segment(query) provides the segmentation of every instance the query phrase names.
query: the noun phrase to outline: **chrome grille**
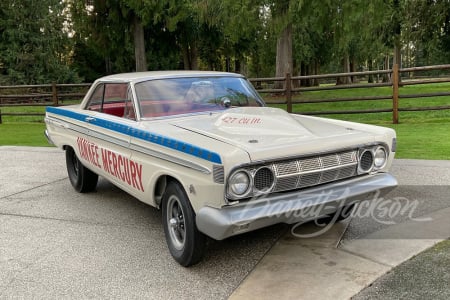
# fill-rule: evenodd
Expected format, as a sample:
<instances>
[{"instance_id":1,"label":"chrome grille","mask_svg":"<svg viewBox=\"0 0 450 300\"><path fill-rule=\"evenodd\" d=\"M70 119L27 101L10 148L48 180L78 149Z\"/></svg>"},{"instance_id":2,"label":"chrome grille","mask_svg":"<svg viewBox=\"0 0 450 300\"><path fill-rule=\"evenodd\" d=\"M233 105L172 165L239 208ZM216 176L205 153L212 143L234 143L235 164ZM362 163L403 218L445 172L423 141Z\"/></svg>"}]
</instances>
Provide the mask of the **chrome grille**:
<instances>
[{"instance_id":1,"label":"chrome grille","mask_svg":"<svg viewBox=\"0 0 450 300\"><path fill-rule=\"evenodd\" d=\"M292 160L276 162L272 165L275 177L275 184L272 192L278 192L308 187L338 180L355 176L357 175L357 164L358 166L357 150L342 152ZM259 179L255 177L255 186L264 185L263 183L258 183Z\"/></svg>"},{"instance_id":2,"label":"chrome grille","mask_svg":"<svg viewBox=\"0 0 450 300\"><path fill-rule=\"evenodd\" d=\"M258 169L254 175L254 180L255 188L259 191L266 191L270 190L274 182L274 177L271 169L270 169L266 167L261 167L263 168Z\"/></svg>"},{"instance_id":3,"label":"chrome grille","mask_svg":"<svg viewBox=\"0 0 450 300\"><path fill-rule=\"evenodd\" d=\"M223 184L224 182L224 167L220 165L213 165L213 176L214 182Z\"/></svg>"},{"instance_id":4,"label":"chrome grille","mask_svg":"<svg viewBox=\"0 0 450 300\"><path fill-rule=\"evenodd\" d=\"M277 176L282 175L288 175L294 173L298 173L299 169L298 163L295 159L294 161L282 162L276 164L276 170L275 168L276 174Z\"/></svg>"}]
</instances>

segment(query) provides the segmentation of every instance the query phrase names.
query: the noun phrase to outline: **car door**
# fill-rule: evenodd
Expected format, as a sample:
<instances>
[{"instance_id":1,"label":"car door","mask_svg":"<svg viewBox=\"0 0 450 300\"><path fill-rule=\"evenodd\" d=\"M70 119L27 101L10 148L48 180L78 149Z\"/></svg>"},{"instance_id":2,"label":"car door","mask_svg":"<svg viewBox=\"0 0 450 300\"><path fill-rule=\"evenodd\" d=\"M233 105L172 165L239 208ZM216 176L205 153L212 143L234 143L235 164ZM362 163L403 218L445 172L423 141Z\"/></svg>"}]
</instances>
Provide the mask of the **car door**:
<instances>
[{"instance_id":1,"label":"car door","mask_svg":"<svg viewBox=\"0 0 450 300\"><path fill-rule=\"evenodd\" d=\"M96 149L98 165L94 167L98 173L107 178L124 190L132 194L143 191L142 180L139 173L142 169L130 159L130 133L136 125L135 111L134 104L130 90L129 84L108 82L98 84L84 108L87 113L86 121L88 129L88 137L86 142Z\"/></svg>"}]
</instances>

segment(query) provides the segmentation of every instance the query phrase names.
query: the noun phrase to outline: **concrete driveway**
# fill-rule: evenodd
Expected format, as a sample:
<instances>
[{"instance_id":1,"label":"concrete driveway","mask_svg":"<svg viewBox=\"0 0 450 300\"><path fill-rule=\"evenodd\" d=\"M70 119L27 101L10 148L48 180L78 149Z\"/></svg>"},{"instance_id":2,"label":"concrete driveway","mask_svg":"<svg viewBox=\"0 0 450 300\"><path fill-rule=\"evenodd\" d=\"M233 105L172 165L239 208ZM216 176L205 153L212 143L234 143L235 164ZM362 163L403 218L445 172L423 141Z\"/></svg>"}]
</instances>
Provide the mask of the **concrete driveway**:
<instances>
[{"instance_id":1,"label":"concrete driveway","mask_svg":"<svg viewBox=\"0 0 450 300\"><path fill-rule=\"evenodd\" d=\"M284 225L220 242L210 242L205 260L200 264L191 268L183 268L173 260L167 249L159 211L142 203L101 179L96 193L78 194L72 188L66 174L64 151L53 148L0 147L0 298L32 298L49 299L72 298L137 298L170 299L190 298L201 299L225 299L255 266L283 231Z\"/></svg>"},{"instance_id":2,"label":"concrete driveway","mask_svg":"<svg viewBox=\"0 0 450 300\"><path fill-rule=\"evenodd\" d=\"M313 239L299 239L293 237L288 226L279 225L219 242L209 242L205 260L192 268L184 268L175 263L167 250L159 210L146 206L101 178L96 193L78 194L72 189L66 174L64 152L54 148L37 148L0 146L0 298L86 298L225 299L229 297L239 299L259 297L269 299L275 295L279 298L309 298L324 289L319 284L309 280L309 293L302 292L303 284L308 284L308 278L328 279L328 293L322 294L323 298L343 299L356 293L395 265L444 238L440 231L410 238L430 241L413 247L389 260L384 256L374 257L380 247L386 249L386 233L391 240L400 241L406 231L394 232L392 224L383 224L372 218L355 217L350 223L338 224L324 236ZM402 184L395 195L422 199L414 216L421 217L444 211L448 206L448 190L432 187L449 183L450 163L426 163L418 167L416 161L396 161L393 171ZM345 279L350 288L336 295L333 289L342 290L338 272L333 276L328 276L336 265L348 273ZM346 269L345 264L352 264L363 270L370 270L364 277L351 276L351 269ZM311 259L322 260L320 265L311 260L306 270L301 264L308 258L308 251L312 251ZM432 193L436 201L423 200L422 193ZM398 225L410 222L409 217L397 216ZM338 257L334 251L346 251ZM391 244L392 254L397 246ZM421 185L431 186L428 190Z\"/></svg>"}]
</instances>

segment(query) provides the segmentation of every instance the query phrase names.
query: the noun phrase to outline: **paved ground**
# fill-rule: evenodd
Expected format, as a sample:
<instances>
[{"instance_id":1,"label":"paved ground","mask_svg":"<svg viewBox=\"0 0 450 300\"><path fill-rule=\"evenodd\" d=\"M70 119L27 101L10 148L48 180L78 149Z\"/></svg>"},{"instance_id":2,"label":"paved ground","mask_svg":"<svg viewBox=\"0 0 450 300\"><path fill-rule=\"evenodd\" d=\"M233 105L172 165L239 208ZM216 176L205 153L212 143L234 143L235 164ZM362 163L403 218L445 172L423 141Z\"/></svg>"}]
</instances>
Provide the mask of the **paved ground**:
<instances>
[{"instance_id":1,"label":"paved ground","mask_svg":"<svg viewBox=\"0 0 450 300\"><path fill-rule=\"evenodd\" d=\"M410 260L400 265L390 272L376 280L371 286L365 289L351 299L357 300L394 299L422 300L425 299L439 299L446 300L450 299L450 241L446 240L427 250Z\"/></svg>"},{"instance_id":2,"label":"paved ground","mask_svg":"<svg viewBox=\"0 0 450 300\"><path fill-rule=\"evenodd\" d=\"M378 296L378 290L391 290L395 288L400 293L403 288L401 280L396 276L381 282L376 288L366 288L378 278L382 279L390 271L394 274L401 274L404 269L392 269L439 242L450 237L450 161L430 161L396 160L391 172L399 179L399 187L369 209L363 209L350 222L337 224L325 234L309 239L298 239L290 232L286 233L271 249L247 278L232 294L231 299L348 299L360 293L366 300ZM428 273L429 281L435 282L442 289L448 290L450 282L445 280L450 274L450 265L443 267L437 266L434 273ZM435 294L435 285L419 285L409 284L409 295L431 295L427 299L432 299ZM319 228L310 225L295 229L296 234L305 234L313 232ZM415 268L405 268L412 272L407 275L412 281L421 279L422 274L416 277ZM395 297L388 294L380 294L388 297L379 299L411 299L400 294ZM432 280L433 276L443 277L444 281ZM449 257L450 253L441 250L443 256Z\"/></svg>"},{"instance_id":3,"label":"paved ground","mask_svg":"<svg viewBox=\"0 0 450 300\"><path fill-rule=\"evenodd\" d=\"M271 298L312 299L346 299L356 294L359 299L367 299L374 295L390 295L379 293L387 283L376 281L371 287L364 289L378 278L382 279L397 273L384 274L399 264L450 235L449 202L450 162L424 162L405 160L396 161L393 170L401 185L389 198L391 205L385 202L370 210L374 214L357 216L350 222L338 224L318 238L300 239L292 235L289 227L281 225L219 242L209 242L206 259L198 265L188 269L178 266L170 256L166 247L159 212L137 201L102 179L96 193L80 195L73 191L67 178L63 152L53 148L0 147L0 298L141 298L166 299L170 298L223 299ZM401 208L416 201L417 207L391 216L383 214L388 206L395 213L392 203L401 203ZM296 234L318 229L310 224L295 230Z\"/></svg>"},{"instance_id":4,"label":"paved ground","mask_svg":"<svg viewBox=\"0 0 450 300\"><path fill-rule=\"evenodd\" d=\"M179 266L171 257L166 246L159 211L141 203L102 179L96 193L78 194L73 190L67 178L63 151L52 148L32 148L0 147L0 298L52 299L69 298L132 298L177 299L183 298L200 299L225 299L255 266L283 231L284 225L220 242L213 242L208 245L208 252L203 263L188 269Z\"/></svg>"}]
</instances>

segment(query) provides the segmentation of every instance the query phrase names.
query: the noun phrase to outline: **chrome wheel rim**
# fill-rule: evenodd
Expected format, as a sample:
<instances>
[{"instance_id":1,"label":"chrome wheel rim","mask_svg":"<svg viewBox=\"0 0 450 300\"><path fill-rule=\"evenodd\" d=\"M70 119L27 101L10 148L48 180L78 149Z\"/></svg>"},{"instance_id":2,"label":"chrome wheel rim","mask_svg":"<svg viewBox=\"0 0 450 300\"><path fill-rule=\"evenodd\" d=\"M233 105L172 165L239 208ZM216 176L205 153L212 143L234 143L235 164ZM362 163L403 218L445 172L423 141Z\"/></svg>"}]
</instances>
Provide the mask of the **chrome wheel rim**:
<instances>
[{"instance_id":1,"label":"chrome wheel rim","mask_svg":"<svg viewBox=\"0 0 450 300\"><path fill-rule=\"evenodd\" d=\"M184 246L186 234L185 225L184 213L179 199L176 195L171 195L168 200L167 207L167 214L166 218L168 227L169 234L174 247L178 250L182 250Z\"/></svg>"}]
</instances>

